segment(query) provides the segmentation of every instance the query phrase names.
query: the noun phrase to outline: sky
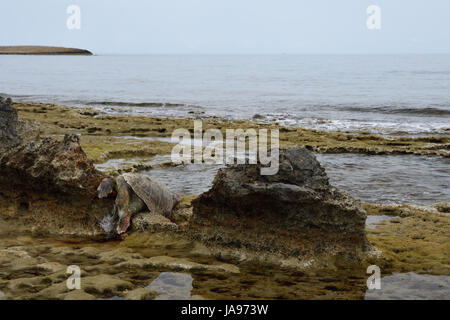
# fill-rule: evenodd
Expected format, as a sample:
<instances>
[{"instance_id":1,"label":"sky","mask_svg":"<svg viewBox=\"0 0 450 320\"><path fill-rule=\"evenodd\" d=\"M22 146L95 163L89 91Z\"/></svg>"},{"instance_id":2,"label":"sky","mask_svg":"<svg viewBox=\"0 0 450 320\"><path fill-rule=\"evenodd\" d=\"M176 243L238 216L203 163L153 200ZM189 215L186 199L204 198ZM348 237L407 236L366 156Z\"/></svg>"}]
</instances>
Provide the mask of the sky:
<instances>
[{"instance_id":1,"label":"sky","mask_svg":"<svg viewBox=\"0 0 450 320\"><path fill-rule=\"evenodd\" d=\"M450 53L450 0L444 0L267 0L38 0L0 0L0 45L48 45L83 48L98 54L351 54ZM381 29L369 30L366 23L369 16L366 11L370 5L379 6L381 14ZM67 22L69 15L66 10L71 4L80 7L80 29L68 29Z\"/></svg>"}]
</instances>

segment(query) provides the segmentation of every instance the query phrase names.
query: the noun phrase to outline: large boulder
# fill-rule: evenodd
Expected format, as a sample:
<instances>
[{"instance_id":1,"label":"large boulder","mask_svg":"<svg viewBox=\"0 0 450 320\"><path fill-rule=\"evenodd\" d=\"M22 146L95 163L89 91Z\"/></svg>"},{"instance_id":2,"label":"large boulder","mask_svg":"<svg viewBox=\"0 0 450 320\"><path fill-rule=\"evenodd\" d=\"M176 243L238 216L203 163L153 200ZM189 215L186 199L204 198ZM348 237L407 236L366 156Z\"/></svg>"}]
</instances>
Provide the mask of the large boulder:
<instances>
[{"instance_id":1,"label":"large boulder","mask_svg":"<svg viewBox=\"0 0 450 320\"><path fill-rule=\"evenodd\" d=\"M52 193L63 193L69 196L80 195L94 197L96 194L96 189L98 185L105 176L97 170L95 168L92 161L86 155L80 146L78 136L74 134L69 134L64 136L64 140L60 141L51 138L47 138L37 143L33 142L13 148L4 154L0 159L0 172L2 173L0 180L2 186L6 186L10 189L18 189L22 190Z\"/></svg>"},{"instance_id":2,"label":"large boulder","mask_svg":"<svg viewBox=\"0 0 450 320\"><path fill-rule=\"evenodd\" d=\"M215 178L211 189L193 201L193 217L191 223L191 231L195 238L227 247L233 246L259 252L270 252L289 256L304 257L332 256L343 255L351 258L359 256L369 248L365 233L365 225L366 213L357 201L347 194L331 186L325 171L312 152L304 148L280 150L279 169L277 174L270 176L260 175L261 165L234 165L219 170Z\"/></svg>"},{"instance_id":3,"label":"large boulder","mask_svg":"<svg viewBox=\"0 0 450 320\"><path fill-rule=\"evenodd\" d=\"M105 176L94 167L93 163L82 150L77 135L71 134L65 136L62 141L50 138L35 142L24 143L10 148L0 156L0 215L7 218L15 218L35 229L53 233L66 234L95 234L100 232L97 221L112 209L112 199L101 200L97 198L97 187Z\"/></svg>"}]
</instances>

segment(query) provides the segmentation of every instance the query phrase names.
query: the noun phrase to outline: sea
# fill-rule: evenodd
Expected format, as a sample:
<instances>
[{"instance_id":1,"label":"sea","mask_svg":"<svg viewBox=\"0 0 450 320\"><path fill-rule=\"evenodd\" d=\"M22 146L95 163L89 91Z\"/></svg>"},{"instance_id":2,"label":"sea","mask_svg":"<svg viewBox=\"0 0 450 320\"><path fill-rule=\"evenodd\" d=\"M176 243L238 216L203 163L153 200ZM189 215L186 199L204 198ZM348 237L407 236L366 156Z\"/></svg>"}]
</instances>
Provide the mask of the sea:
<instances>
[{"instance_id":1,"label":"sea","mask_svg":"<svg viewBox=\"0 0 450 320\"><path fill-rule=\"evenodd\" d=\"M450 55L107 55L85 56L0 56L0 94L10 95L13 99L48 102L78 106L91 106L109 113L150 115L182 117L204 112L205 116L218 116L231 119L259 119L276 120L283 124L325 130L357 132L366 131L382 134L421 135L450 135Z\"/></svg>"}]
</instances>

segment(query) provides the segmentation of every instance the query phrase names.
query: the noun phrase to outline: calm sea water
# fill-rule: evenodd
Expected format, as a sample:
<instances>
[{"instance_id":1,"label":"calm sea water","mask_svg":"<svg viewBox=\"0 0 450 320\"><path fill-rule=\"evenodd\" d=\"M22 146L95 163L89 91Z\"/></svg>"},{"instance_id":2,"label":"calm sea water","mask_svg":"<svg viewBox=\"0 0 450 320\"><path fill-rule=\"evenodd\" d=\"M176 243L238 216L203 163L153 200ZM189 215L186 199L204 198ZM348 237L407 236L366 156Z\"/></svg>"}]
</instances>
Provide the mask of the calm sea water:
<instances>
[{"instance_id":1,"label":"calm sea water","mask_svg":"<svg viewBox=\"0 0 450 320\"><path fill-rule=\"evenodd\" d=\"M88 105L110 113L180 116L189 116L190 111L201 111L206 115L216 115L226 118L239 118L250 119L257 114L267 120L276 119L285 124L328 130L353 131L367 130L382 134L450 134L450 55L266 55L245 56L195 55L175 55L105 56L0 56L0 93L9 95L18 100L25 100L61 103L71 105Z\"/></svg>"},{"instance_id":2,"label":"calm sea water","mask_svg":"<svg viewBox=\"0 0 450 320\"><path fill-rule=\"evenodd\" d=\"M431 157L408 155L371 156L356 154L316 154L317 158L326 170L332 185L350 193L353 197L366 203L403 203L423 205L431 205L438 202L450 201L450 191L448 187L450 182L450 159L441 157ZM184 167L152 169L146 173L163 182L171 189L182 194L197 195L209 190L218 169L223 166L213 165L200 165L192 164Z\"/></svg>"}]
</instances>

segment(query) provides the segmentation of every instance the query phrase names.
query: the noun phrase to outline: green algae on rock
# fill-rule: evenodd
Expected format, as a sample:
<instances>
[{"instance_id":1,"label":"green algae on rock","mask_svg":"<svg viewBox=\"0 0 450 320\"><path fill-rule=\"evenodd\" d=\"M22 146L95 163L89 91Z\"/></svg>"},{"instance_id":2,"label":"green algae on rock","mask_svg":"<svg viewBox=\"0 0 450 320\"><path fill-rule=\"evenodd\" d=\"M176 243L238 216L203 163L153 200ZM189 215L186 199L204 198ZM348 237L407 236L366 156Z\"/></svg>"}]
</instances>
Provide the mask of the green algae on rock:
<instances>
[{"instance_id":1,"label":"green algae on rock","mask_svg":"<svg viewBox=\"0 0 450 320\"><path fill-rule=\"evenodd\" d=\"M153 156L157 154L170 154L173 146L170 142L130 139L126 137L170 137L174 129L183 128L193 130L193 118L172 118L133 116L113 116L102 114L91 108L71 107L40 103L16 102L14 106L22 119L40 123L43 136L63 135L69 132L81 134L81 143L89 157L98 163L114 158L130 158L142 156ZM203 130L212 129L220 129L224 135L226 129L250 128L259 129L280 129L280 148L289 148L303 146L320 153L358 153L371 155L376 154L405 154L450 156L450 136L414 137L383 137L364 133L354 134L331 132L281 126L275 123L264 124L246 120L226 121L211 117L202 119L203 125Z\"/></svg>"},{"instance_id":2,"label":"green algae on rock","mask_svg":"<svg viewBox=\"0 0 450 320\"><path fill-rule=\"evenodd\" d=\"M382 222L374 229L367 229L368 239L381 253L379 259L375 259L373 263L378 265L385 273L400 272L414 272L422 274L445 275L450 276L450 243L449 239L450 231L450 215L446 211L450 204L445 202L431 206L423 206L400 204L389 205L369 204L363 205L369 214L376 215L398 216L399 218Z\"/></svg>"}]
</instances>

